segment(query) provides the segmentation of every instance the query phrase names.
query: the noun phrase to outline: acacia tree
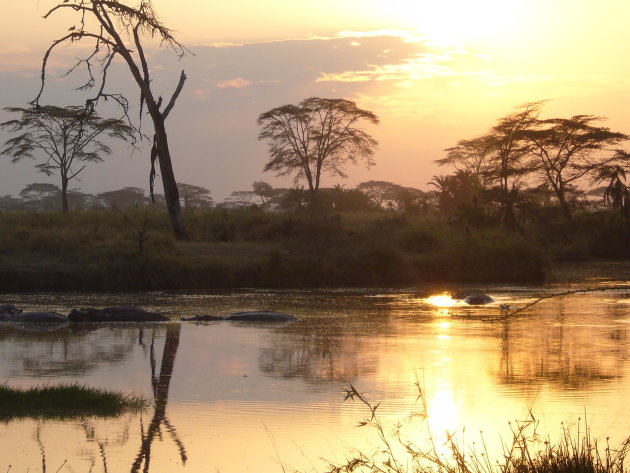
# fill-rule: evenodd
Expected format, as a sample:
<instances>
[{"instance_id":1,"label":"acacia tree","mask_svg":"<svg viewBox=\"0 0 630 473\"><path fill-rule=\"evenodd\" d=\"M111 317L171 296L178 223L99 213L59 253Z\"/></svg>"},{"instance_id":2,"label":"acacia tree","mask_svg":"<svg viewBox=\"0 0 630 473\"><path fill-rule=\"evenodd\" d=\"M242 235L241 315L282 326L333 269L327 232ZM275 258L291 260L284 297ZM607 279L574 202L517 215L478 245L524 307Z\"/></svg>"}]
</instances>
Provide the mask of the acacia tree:
<instances>
[{"instance_id":1,"label":"acacia tree","mask_svg":"<svg viewBox=\"0 0 630 473\"><path fill-rule=\"evenodd\" d=\"M50 203L57 200L60 190L58 186L50 183L30 183L19 194L23 200L27 207L39 210L46 210L52 208Z\"/></svg>"},{"instance_id":2,"label":"acacia tree","mask_svg":"<svg viewBox=\"0 0 630 473\"><path fill-rule=\"evenodd\" d=\"M5 147L0 153L12 157L14 163L25 158L43 157L45 161L35 166L39 171L47 175L58 174L61 180L61 191L62 209L65 213L69 210L68 197L68 184L81 173L89 162L102 162L102 155L111 153L111 148L99 139L103 136L120 139L126 141L134 139L134 130L120 119L103 119L94 111L87 112L83 106L58 107L49 105L30 108L7 107L7 111L21 114L21 118L1 123L1 127L20 134L6 141Z\"/></svg>"},{"instance_id":3,"label":"acacia tree","mask_svg":"<svg viewBox=\"0 0 630 473\"><path fill-rule=\"evenodd\" d=\"M179 182L177 184L180 192L181 202L185 209L208 208L213 206L213 200L211 196L211 191L203 187Z\"/></svg>"},{"instance_id":4,"label":"acacia tree","mask_svg":"<svg viewBox=\"0 0 630 473\"><path fill-rule=\"evenodd\" d=\"M543 176L543 180L549 184L557 199L567 220L573 221L571 210L567 197L567 191L575 181L602 168L620 160L625 154L612 150L605 154L606 149L616 145L629 138L625 134L611 131L609 128L593 125L604 118L590 115L578 115L568 119L556 118L536 121L535 128L525 131L524 135L534 146L532 151L538 158L538 168Z\"/></svg>"},{"instance_id":5,"label":"acacia tree","mask_svg":"<svg viewBox=\"0 0 630 473\"><path fill-rule=\"evenodd\" d=\"M386 181L381 181L369 180L371 181L362 182L357 185L356 189L366 194L377 208L382 208L386 200L393 200L396 192L401 189L399 185Z\"/></svg>"},{"instance_id":6,"label":"acacia tree","mask_svg":"<svg viewBox=\"0 0 630 473\"><path fill-rule=\"evenodd\" d=\"M265 171L277 171L279 175L295 174L296 185L303 178L307 182L312 208L316 207L322 172L347 178L344 168L348 162L356 165L360 158L365 161L368 167L374 164L373 155L378 142L358 126L359 121L365 120L373 124L378 124L379 120L375 114L370 111L358 108L354 102L344 99L330 99L314 97L303 101L298 105L286 105L272 109L260 115L257 122L261 129L258 140L268 140L270 159L264 167Z\"/></svg>"},{"instance_id":7,"label":"acacia tree","mask_svg":"<svg viewBox=\"0 0 630 473\"><path fill-rule=\"evenodd\" d=\"M491 158L496 150L496 142L490 134L479 137L465 140L461 140L453 147L446 149L447 157L434 161L440 166L447 165L453 167L456 171L468 173L476 177L484 185L488 175Z\"/></svg>"},{"instance_id":8,"label":"acacia tree","mask_svg":"<svg viewBox=\"0 0 630 473\"><path fill-rule=\"evenodd\" d=\"M509 229L519 228L515 211L515 207L519 198L520 179L534 170L531 153L533 145L526 138L525 133L533 128L543 102L531 102L518 107L516 111L500 119L497 124L485 135L471 140L460 141L455 147L447 149L447 157L436 162L441 165L448 164L477 178L479 183L486 187L494 186L492 194L496 195L499 208L499 217L502 226Z\"/></svg>"},{"instance_id":9,"label":"acacia tree","mask_svg":"<svg viewBox=\"0 0 630 473\"><path fill-rule=\"evenodd\" d=\"M48 62L53 49L60 45L91 40L93 47L68 72L82 66L87 70L89 78L82 88L86 90L96 89L96 94L86 101L86 108L91 111L101 99L112 99L120 105L127 115L129 104L124 95L105 93L107 73L115 57L119 56L124 61L140 91L141 107L145 106L153 124L154 134L151 156L151 170L150 183L152 192L155 173L154 162L158 161L171 225L175 238L188 239L182 218L178 191L172 165L165 124L166 119L174 106L187 77L182 70L179 81L166 106L162 109L162 97L154 93L152 79L142 40L147 38L157 38L162 46L174 50L181 58L187 51L174 37L171 31L158 19L150 0L141 0L136 8L117 0L64 0L48 10L44 18L63 11L73 10L78 14L77 22L71 26L66 34L52 43L43 57L40 90L32 105L37 106L44 90Z\"/></svg>"}]
</instances>

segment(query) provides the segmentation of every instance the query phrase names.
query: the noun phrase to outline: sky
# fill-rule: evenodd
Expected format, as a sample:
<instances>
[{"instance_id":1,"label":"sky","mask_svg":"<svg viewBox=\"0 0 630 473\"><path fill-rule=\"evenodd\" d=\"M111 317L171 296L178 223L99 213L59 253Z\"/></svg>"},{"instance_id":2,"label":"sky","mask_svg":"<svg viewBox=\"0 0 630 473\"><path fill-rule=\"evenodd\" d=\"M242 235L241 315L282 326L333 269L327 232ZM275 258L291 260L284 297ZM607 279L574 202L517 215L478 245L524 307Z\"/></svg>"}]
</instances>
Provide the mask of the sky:
<instances>
[{"instance_id":1,"label":"sky","mask_svg":"<svg viewBox=\"0 0 630 473\"><path fill-rule=\"evenodd\" d=\"M367 170L363 165L347 168L348 178L324 176L322 186L341 184L351 188L363 181L379 179L425 190L432 176L452 172L433 163L458 141L482 135L500 119L525 102L547 100L541 116L547 118L589 114L607 117L605 124L616 131L630 133L630 62L628 58L630 3L625 0L349 0L288 1L284 0L235 0L228 2L204 0L153 0L157 14L191 53L182 58L147 43L155 89L169 98L183 69L189 79L166 123L176 180L208 188L217 202L237 190L251 190L253 181L264 180L277 187L291 187L294 179L262 172L268 156L266 143L258 141L257 116L273 107L297 103L311 96L348 99L377 114L381 124L364 127L379 143L374 166ZM42 55L53 40L63 36L78 20L69 12L41 18L55 2L48 0L23 0L11 4L11 14L0 15L0 107L24 106L37 95ZM129 186L148 188L148 148L134 151L124 144L111 143L115 152L102 163L88 166L71 186L92 194ZM41 103L66 105L82 103L82 95L74 89L86 78L80 72L61 78L73 58L85 51L76 46L59 48L51 58L50 82ZM0 157L0 195L17 195L28 183L58 181L37 172L34 159L14 163L6 156ZM138 94L126 69L115 66L107 90L125 93L135 105ZM101 115L117 116L116 108L105 106ZM0 121L16 118L2 110ZM0 130L1 144L11 136ZM151 124L144 118L145 131Z\"/></svg>"}]
</instances>

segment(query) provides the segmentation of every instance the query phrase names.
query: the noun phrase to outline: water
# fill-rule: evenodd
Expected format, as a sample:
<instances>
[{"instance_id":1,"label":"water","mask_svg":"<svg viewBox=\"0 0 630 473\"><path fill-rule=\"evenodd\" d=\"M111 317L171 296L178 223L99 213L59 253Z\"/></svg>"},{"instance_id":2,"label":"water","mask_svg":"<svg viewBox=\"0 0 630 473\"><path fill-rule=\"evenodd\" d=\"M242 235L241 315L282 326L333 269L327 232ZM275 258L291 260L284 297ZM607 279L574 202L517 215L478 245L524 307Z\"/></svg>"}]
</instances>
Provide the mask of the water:
<instances>
[{"instance_id":1,"label":"water","mask_svg":"<svg viewBox=\"0 0 630 473\"><path fill-rule=\"evenodd\" d=\"M23 472L109 472L132 471L169 472L239 472L324 471L328 460L339 461L352 455L353 448L375 449L375 431L355 426L369 414L361 403L344 401L344 389L351 385L381 407L377 410L387 426L418 413L403 433L421 445L431 432L441 450L445 432L458 433L468 445L479 441L480 430L492 450L510 437L508 422L526 418L533 413L539 421L538 433L557 439L563 424L576 427L585 417L596 438L610 437L613 445L630 435L629 366L630 291L614 290L582 293L541 301L510 322L482 322L479 318L500 315L500 303L518 307L550 293L595 286L614 286L625 282L590 268L582 274L572 270L554 275L554 283L539 287L493 286L481 288L497 301L484 307L438 307L426 298L446 288L314 291L247 291L207 294L165 293L98 295L63 294L5 295L3 299L32 310L45 309L67 313L72 307L136 305L171 315L174 323L111 325L92 331L74 332L68 329L45 333L23 331L6 325L0 327L0 381L15 387L74 382L153 397L152 376L159 387L156 405L141 415L128 415L115 419L84 419L65 422L25 419L0 425L0 471ZM250 309L270 309L294 314L302 320L294 325L240 325L232 323L179 323L179 317L204 313L221 314Z\"/></svg>"}]
</instances>

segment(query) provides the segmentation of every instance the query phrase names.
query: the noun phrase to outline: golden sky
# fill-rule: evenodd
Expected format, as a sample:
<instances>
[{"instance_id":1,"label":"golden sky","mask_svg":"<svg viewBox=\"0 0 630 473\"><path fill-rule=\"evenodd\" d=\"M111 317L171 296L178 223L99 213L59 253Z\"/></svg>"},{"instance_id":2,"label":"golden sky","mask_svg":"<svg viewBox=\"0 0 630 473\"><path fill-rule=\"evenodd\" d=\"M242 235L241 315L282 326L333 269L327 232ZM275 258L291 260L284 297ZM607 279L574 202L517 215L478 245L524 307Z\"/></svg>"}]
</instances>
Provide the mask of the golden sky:
<instances>
[{"instance_id":1,"label":"golden sky","mask_svg":"<svg viewBox=\"0 0 630 473\"><path fill-rule=\"evenodd\" d=\"M154 56L154 68L161 71L166 95L183 67L189 78L169 125L175 156L177 180L208 187L219 200L234 190L247 190L255 180L263 179L279 186L290 186L292 181L261 173L267 153L264 144L257 142L256 116L272 107L314 96L344 97L376 112L382 123L369 131L380 141L375 167L368 171L360 167L349 169L350 179L344 182L349 188L364 180L379 179L425 189L430 176L450 170L437 168L432 161L442 157L442 150L460 140L484 133L499 118L524 102L548 99L542 116L601 115L609 118L607 124L616 131L630 132L627 110L630 105L629 69L626 49L630 39L626 23L630 15L630 2L623 0L440 0L375 0L263 1L153 0L158 15L194 53L178 63L164 55ZM37 72L43 51L53 38L61 36L74 21L70 16L41 20L51 0L25 0L12 4L12 15L0 15L0 106L23 106L36 92ZM113 168L88 169L79 187L94 192L130 185L145 187L146 171L143 156L124 161L131 171L122 180ZM25 183L46 180L34 172L31 162L16 165L0 162L0 179L10 182L0 193L17 193ZM55 59L60 67L74 52L66 48ZM326 178L324 186L340 183L338 178ZM72 95L54 95L70 102Z\"/></svg>"}]
</instances>

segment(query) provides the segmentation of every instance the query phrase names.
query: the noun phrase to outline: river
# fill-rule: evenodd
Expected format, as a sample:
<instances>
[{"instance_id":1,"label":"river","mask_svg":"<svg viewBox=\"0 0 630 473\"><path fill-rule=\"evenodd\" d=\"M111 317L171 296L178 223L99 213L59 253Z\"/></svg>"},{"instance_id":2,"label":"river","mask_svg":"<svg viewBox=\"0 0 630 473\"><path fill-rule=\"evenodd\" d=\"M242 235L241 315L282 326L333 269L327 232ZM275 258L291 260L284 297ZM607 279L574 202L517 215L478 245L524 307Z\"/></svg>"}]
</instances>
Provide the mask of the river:
<instances>
[{"instance_id":1,"label":"river","mask_svg":"<svg viewBox=\"0 0 630 473\"><path fill-rule=\"evenodd\" d=\"M369 452L377 448L376 432L370 426L356 427L370 412L361 402L344 401L345 391L352 385L373 404L388 433L400 420L405 437L423 446L429 437L440 451L449 432L464 445L479 445L481 436L495 454L510 435L510 423L535 417L540 438L558 439L563 427L583 430L585 419L594 436L618 444L630 434L630 387L629 356L630 291L611 289L549 298L504 321L480 320L501 315L500 304L507 304L513 310L546 295L583 288L602 288L626 284L628 272L626 266L599 266L558 272L547 285L535 286L496 286L474 287L493 296L495 303L474 307L436 297L448 290L473 290L467 286L429 288L297 291L243 290L233 292L116 294L3 294L0 303L11 302L30 310L50 310L67 313L71 308L134 305L170 315L172 323L106 325L92 331L61 330L49 332L28 331L0 323L0 381L16 387L73 383L143 395L156 401L146 412L109 419L90 418L68 421L22 419L0 424L0 471L21 472L240 472L325 471L329 461L340 462L358 449ZM220 314L265 308L299 316L298 323L283 325L178 322L180 317L198 314Z\"/></svg>"}]
</instances>

